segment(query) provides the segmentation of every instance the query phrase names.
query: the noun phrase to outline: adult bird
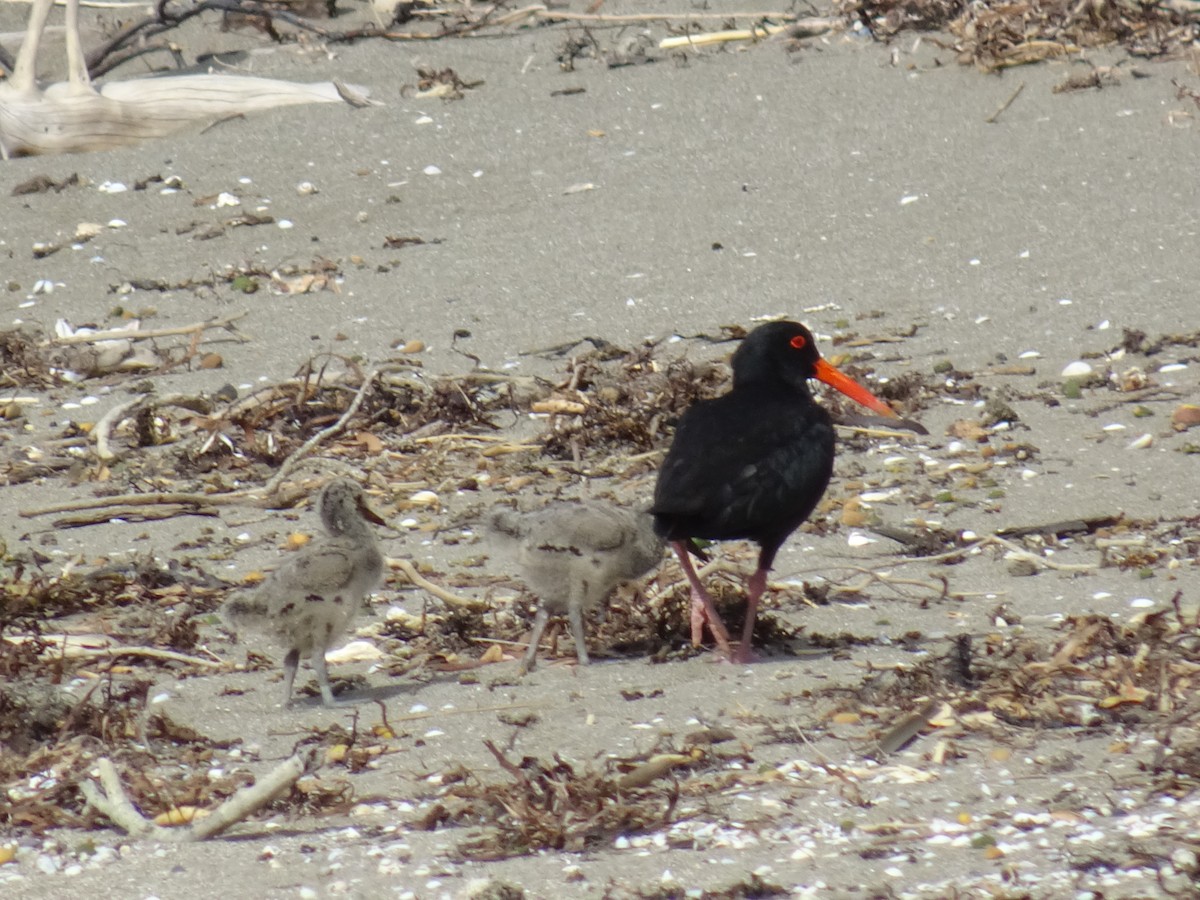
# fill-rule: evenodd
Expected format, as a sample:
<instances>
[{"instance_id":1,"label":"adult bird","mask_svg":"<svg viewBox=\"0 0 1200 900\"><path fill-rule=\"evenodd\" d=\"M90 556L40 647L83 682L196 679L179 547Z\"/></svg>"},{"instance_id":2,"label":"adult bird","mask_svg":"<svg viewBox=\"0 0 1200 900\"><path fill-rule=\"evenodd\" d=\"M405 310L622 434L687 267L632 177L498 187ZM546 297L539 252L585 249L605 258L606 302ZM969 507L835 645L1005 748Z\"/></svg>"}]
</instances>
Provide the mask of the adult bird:
<instances>
[{"instance_id":1,"label":"adult bird","mask_svg":"<svg viewBox=\"0 0 1200 900\"><path fill-rule=\"evenodd\" d=\"M821 358L810 331L792 320L764 324L748 334L732 357L733 388L722 396L696 403L684 413L659 473L652 510L657 532L672 545L692 589L692 643L699 645L706 621L718 645L735 663L748 661L758 602L766 586L767 574L781 545L812 512L828 485L833 469L835 433L830 413L814 401L807 382L814 377L881 415L898 417L888 405ZM694 538L713 540L749 539L760 546L757 568L747 583L746 617L741 642L735 652L709 594L695 572L688 553Z\"/></svg>"}]
</instances>

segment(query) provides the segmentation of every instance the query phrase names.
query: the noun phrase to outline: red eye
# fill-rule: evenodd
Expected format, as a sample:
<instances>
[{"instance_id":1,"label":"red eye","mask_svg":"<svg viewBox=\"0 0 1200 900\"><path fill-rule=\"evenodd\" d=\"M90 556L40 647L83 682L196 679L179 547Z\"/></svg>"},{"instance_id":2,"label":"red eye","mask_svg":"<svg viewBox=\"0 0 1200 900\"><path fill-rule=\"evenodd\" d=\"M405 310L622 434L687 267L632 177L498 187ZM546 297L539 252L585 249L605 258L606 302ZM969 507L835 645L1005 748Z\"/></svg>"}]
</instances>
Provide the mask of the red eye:
<instances>
[{"instance_id":1,"label":"red eye","mask_svg":"<svg viewBox=\"0 0 1200 900\"><path fill-rule=\"evenodd\" d=\"M800 350L805 348L807 344L807 339L802 335L796 335L790 339L790 346L795 349Z\"/></svg>"}]
</instances>

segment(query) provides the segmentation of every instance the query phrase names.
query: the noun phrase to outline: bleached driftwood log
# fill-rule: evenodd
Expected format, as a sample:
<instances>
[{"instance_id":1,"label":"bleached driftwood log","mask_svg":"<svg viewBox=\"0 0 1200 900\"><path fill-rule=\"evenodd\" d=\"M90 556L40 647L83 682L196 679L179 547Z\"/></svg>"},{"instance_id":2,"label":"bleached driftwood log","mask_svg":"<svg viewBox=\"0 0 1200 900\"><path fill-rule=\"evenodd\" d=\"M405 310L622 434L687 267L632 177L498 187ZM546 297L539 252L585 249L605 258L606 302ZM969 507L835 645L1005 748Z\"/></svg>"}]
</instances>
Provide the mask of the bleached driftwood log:
<instances>
[{"instance_id":1,"label":"bleached driftwood log","mask_svg":"<svg viewBox=\"0 0 1200 900\"><path fill-rule=\"evenodd\" d=\"M329 82L305 84L256 77L225 75L167 76L106 83L97 90L88 75L79 38L78 0L68 0L66 7L66 47L69 81L39 88L35 75L39 46L53 0L34 0L25 37L9 80L0 84L0 154L6 159L14 156L82 152L125 146L167 135L196 124L276 107L317 102L356 102L355 95L366 91Z\"/></svg>"}]
</instances>

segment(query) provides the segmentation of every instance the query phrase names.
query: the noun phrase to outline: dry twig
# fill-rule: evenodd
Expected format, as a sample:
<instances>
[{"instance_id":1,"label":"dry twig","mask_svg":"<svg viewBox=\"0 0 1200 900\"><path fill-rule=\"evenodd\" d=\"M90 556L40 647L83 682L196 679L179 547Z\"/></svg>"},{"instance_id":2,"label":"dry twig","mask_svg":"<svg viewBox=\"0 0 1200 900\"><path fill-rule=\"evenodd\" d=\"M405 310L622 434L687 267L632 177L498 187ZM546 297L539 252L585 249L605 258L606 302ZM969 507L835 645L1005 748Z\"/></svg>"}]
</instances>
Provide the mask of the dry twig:
<instances>
[{"instance_id":1,"label":"dry twig","mask_svg":"<svg viewBox=\"0 0 1200 900\"><path fill-rule=\"evenodd\" d=\"M476 612L485 611L490 608L487 602L460 597L424 578L408 560L388 558L387 563L391 568L396 569L403 573L410 583L452 607Z\"/></svg>"},{"instance_id":2,"label":"dry twig","mask_svg":"<svg viewBox=\"0 0 1200 900\"><path fill-rule=\"evenodd\" d=\"M131 836L152 836L159 840L182 842L200 841L217 835L256 812L292 786L302 775L317 770L321 751L315 748L290 757L253 785L240 790L208 815L195 818L187 828L163 828L145 818L132 804L111 761L106 756L97 760L100 786L89 780L80 781L80 787L88 803Z\"/></svg>"}]
</instances>

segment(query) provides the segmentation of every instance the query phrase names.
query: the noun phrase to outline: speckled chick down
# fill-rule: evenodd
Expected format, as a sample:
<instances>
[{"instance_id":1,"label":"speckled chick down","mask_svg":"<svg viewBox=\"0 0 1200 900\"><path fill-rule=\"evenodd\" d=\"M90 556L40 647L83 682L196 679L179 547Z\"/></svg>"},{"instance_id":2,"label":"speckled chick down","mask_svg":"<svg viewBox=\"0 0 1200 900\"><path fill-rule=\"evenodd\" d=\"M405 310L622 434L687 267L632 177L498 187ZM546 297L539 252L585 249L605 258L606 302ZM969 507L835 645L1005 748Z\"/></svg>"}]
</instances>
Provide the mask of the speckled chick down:
<instances>
[{"instance_id":1,"label":"speckled chick down","mask_svg":"<svg viewBox=\"0 0 1200 900\"><path fill-rule=\"evenodd\" d=\"M535 668L537 645L551 613L567 615L581 665L589 662L584 636L583 613L603 603L617 584L642 576L661 561L664 541L655 534L652 517L648 513L623 509L597 501L580 502L558 502L526 513L503 508L493 512L486 521L487 530L495 542L512 554L527 585L540 599L529 646L521 665L522 673Z\"/></svg>"},{"instance_id":2,"label":"speckled chick down","mask_svg":"<svg viewBox=\"0 0 1200 900\"><path fill-rule=\"evenodd\" d=\"M344 635L366 597L380 585L383 575L384 560L368 520L382 524L380 517L367 506L360 485L344 477L330 481L321 492L317 508L326 533L290 557L251 595L231 598L220 608L221 617L235 630L249 629L263 633L286 649L284 706L290 704L294 679L300 658L310 656L325 706L335 706L325 662L325 651Z\"/></svg>"}]
</instances>

